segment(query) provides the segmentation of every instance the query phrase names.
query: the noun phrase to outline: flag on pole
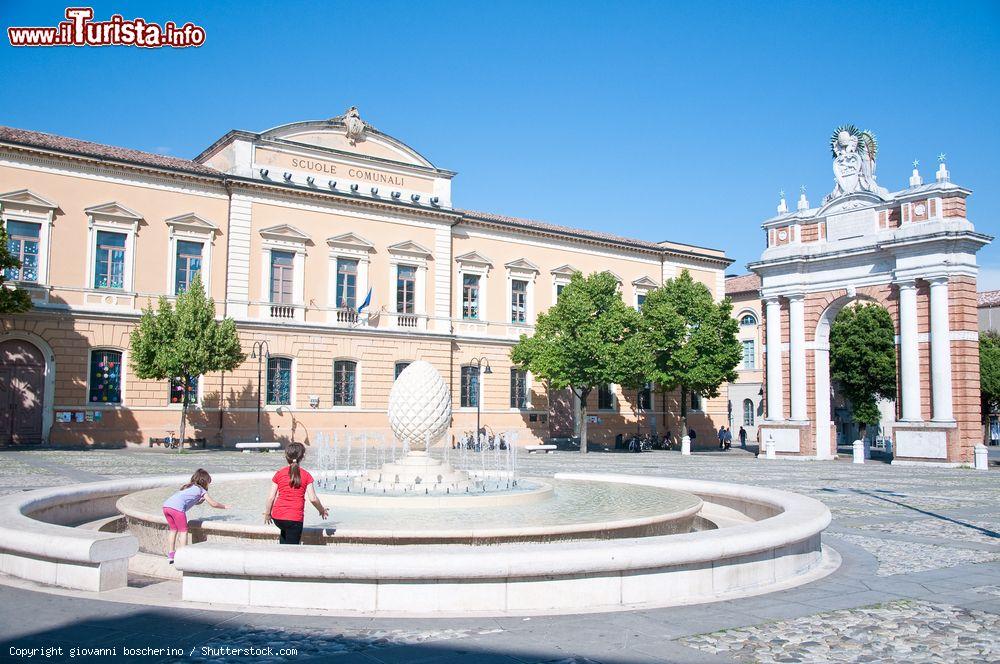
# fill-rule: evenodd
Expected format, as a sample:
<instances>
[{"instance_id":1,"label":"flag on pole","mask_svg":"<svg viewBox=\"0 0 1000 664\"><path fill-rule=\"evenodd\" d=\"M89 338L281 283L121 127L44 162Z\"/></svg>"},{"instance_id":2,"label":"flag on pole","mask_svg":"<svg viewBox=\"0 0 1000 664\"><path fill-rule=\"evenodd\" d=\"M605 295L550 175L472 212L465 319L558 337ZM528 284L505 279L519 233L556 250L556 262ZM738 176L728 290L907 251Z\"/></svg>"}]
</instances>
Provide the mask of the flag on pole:
<instances>
[{"instance_id":1,"label":"flag on pole","mask_svg":"<svg viewBox=\"0 0 1000 664\"><path fill-rule=\"evenodd\" d=\"M370 286L367 294L363 302L359 306L357 310L358 313L361 313L363 309L364 309L370 305L371 298L372 294L372 289Z\"/></svg>"}]
</instances>

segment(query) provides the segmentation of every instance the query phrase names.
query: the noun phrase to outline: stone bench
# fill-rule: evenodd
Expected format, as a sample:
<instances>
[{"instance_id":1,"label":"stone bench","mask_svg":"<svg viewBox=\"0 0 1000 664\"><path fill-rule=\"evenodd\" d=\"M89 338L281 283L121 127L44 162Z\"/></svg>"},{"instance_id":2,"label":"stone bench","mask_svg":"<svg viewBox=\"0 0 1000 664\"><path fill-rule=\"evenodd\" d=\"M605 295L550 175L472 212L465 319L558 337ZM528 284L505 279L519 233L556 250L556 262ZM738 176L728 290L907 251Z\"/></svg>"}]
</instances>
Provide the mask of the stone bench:
<instances>
[{"instance_id":1,"label":"stone bench","mask_svg":"<svg viewBox=\"0 0 1000 664\"><path fill-rule=\"evenodd\" d=\"M235 449L241 450L245 452L257 451L264 452L271 450L280 449L281 445L279 442L240 442L235 444Z\"/></svg>"},{"instance_id":2,"label":"stone bench","mask_svg":"<svg viewBox=\"0 0 1000 664\"><path fill-rule=\"evenodd\" d=\"M557 450L557 446L554 444L539 444L535 445L526 445L524 449L530 454L542 453L545 454L550 454Z\"/></svg>"}]
</instances>

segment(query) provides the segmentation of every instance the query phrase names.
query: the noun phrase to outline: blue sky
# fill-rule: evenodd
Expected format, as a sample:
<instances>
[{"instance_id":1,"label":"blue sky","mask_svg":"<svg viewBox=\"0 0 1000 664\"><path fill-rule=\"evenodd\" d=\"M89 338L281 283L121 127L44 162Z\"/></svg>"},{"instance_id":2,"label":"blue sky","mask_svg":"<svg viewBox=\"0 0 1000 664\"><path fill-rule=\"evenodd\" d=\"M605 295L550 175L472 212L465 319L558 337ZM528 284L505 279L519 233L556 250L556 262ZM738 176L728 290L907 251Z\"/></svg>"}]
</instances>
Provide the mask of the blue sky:
<instances>
[{"instance_id":1,"label":"blue sky","mask_svg":"<svg viewBox=\"0 0 1000 664\"><path fill-rule=\"evenodd\" d=\"M198 49L70 48L16 50L0 44L1 124L192 158L230 128L261 130L290 121L331 117L356 104L366 120L425 154L437 166L459 171L454 183L455 205L656 240L669 239L725 249L736 261L730 272L738 272L764 248L760 222L774 213L779 189L787 190L791 207L802 184L814 205L833 187L827 139L835 125L850 122L873 130L879 138L878 182L892 190L906 187L912 159L919 159L925 180L933 177L938 153L946 153L953 181L973 189L968 215L981 232L1000 231L1000 110L1000 2L783 3L643 2L285 2L267 3L93 2L98 20L115 13L156 21L194 22L206 28L208 42ZM2 25L55 25L66 4L0 0ZM1000 245L982 250L980 288L1000 288Z\"/></svg>"}]
</instances>

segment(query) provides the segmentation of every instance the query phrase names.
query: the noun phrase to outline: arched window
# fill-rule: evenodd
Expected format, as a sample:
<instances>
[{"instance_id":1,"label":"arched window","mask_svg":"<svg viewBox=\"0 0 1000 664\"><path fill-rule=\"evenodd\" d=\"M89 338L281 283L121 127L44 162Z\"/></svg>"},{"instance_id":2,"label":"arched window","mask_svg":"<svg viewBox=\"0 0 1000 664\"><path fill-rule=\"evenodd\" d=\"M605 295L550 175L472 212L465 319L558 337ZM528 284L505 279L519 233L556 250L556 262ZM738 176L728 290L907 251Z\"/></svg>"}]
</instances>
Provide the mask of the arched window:
<instances>
[{"instance_id":1,"label":"arched window","mask_svg":"<svg viewBox=\"0 0 1000 664\"><path fill-rule=\"evenodd\" d=\"M479 403L479 392L480 368L476 366L463 366L461 369L460 392L460 406L463 408L476 408Z\"/></svg>"},{"instance_id":2,"label":"arched window","mask_svg":"<svg viewBox=\"0 0 1000 664\"><path fill-rule=\"evenodd\" d=\"M266 405L291 405L292 363L291 358L277 357L268 358L267 367Z\"/></svg>"},{"instance_id":3,"label":"arched window","mask_svg":"<svg viewBox=\"0 0 1000 664\"><path fill-rule=\"evenodd\" d=\"M333 406L356 406L356 377L357 363L349 360L339 360L334 362L334 383Z\"/></svg>"},{"instance_id":4,"label":"arched window","mask_svg":"<svg viewBox=\"0 0 1000 664\"><path fill-rule=\"evenodd\" d=\"M395 363L394 372L394 380L398 378L401 373L410 365L410 361L399 361Z\"/></svg>"},{"instance_id":5,"label":"arched window","mask_svg":"<svg viewBox=\"0 0 1000 664\"><path fill-rule=\"evenodd\" d=\"M120 404L122 400L122 382L123 370L122 361L123 355L121 351L106 349L96 349L91 351L90 356L89 385L89 399L90 403L111 404Z\"/></svg>"},{"instance_id":6,"label":"arched window","mask_svg":"<svg viewBox=\"0 0 1000 664\"><path fill-rule=\"evenodd\" d=\"M753 402L750 398L743 401L743 426L753 426L755 419L755 410Z\"/></svg>"},{"instance_id":7,"label":"arched window","mask_svg":"<svg viewBox=\"0 0 1000 664\"><path fill-rule=\"evenodd\" d=\"M690 409L693 411L702 411L702 397L698 393L692 392L690 396Z\"/></svg>"},{"instance_id":8,"label":"arched window","mask_svg":"<svg viewBox=\"0 0 1000 664\"><path fill-rule=\"evenodd\" d=\"M740 321L740 326L756 326L758 323L757 319L755 315L751 313L746 313L741 316Z\"/></svg>"}]
</instances>

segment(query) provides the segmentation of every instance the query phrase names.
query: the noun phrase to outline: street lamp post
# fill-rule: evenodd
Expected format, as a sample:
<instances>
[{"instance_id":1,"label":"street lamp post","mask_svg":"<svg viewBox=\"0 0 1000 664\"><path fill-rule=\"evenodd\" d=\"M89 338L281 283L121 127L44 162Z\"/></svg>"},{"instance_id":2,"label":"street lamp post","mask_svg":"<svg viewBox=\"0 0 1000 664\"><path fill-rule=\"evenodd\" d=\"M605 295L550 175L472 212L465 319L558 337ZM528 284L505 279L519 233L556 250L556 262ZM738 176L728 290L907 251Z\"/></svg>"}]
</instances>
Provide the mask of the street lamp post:
<instances>
[{"instance_id":1,"label":"street lamp post","mask_svg":"<svg viewBox=\"0 0 1000 664\"><path fill-rule=\"evenodd\" d=\"M477 443L481 443L480 434L482 388L482 375L490 375L492 372L488 359L484 355L483 357L473 358L467 365L477 367L476 396L477 419L476 434L476 439Z\"/></svg>"},{"instance_id":2,"label":"street lamp post","mask_svg":"<svg viewBox=\"0 0 1000 664\"><path fill-rule=\"evenodd\" d=\"M256 433L255 442L261 442L260 432L261 420L262 363L264 359L269 359L269 347L266 339L253 343L251 358L256 358L258 361L258 393L256 423Z\"/></svg>"}]
</instances>

